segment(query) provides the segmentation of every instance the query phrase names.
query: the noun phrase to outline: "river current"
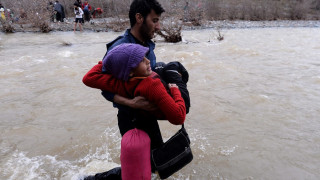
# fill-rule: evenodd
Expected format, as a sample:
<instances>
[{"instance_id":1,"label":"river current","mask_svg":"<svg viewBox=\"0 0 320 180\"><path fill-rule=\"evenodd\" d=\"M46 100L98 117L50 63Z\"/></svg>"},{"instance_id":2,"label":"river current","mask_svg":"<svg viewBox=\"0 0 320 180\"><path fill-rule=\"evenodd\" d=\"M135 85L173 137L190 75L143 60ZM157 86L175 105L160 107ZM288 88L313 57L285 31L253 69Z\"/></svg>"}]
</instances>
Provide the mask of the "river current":
<instances>
[{"instance_id":1,"label":"river current","mask_svg":"<svg viewBox=\"0 0 320 180\"><path fill-rule=\"evenodd\" d=\"M174 180L241 179L302 179L315 180L320 178L320 42L320 28L250 28L252 29L222 29L223 41L216 40L217 32L213 29L182 31L183 41L179 43L165 43L160 38L156 39L156 54L158 62L180 61L190 73L188 87L191 97L191 108L186 120L185 125L191 139L191 145L194 157L192 162L168 179ZM49 34L27 33L0 34L0 163L0 179L50 180L55 179L76 180L86 175L104 171L120 165L120 143L121 137L117 126L116 109L102 97L99 90L86 87L82 82L83 75L104 56L106 49L105 44L122 33L107 32L93 33L54 32ZM180 128L165 122L160 122L163 138L167 139ZM155 174L152 179L159 179Z\"/></svg>"}]
</instances>

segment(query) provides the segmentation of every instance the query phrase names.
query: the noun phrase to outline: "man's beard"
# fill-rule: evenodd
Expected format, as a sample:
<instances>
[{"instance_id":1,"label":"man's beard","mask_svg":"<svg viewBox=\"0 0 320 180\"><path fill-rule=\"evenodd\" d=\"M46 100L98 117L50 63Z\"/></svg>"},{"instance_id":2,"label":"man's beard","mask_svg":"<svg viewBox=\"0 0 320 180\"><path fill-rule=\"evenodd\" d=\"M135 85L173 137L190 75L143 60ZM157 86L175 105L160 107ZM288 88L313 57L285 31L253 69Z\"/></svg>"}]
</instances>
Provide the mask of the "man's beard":
<instances>
[{"instance_id":1,"label":"man's beard","mask_svg":"<svg viewBox=\"0 0 320 180\"><path fill-rule=\"evenodd\" d=\"M145 19L140 29L141 36L143 37L144 41L150 40L152 39L154 35L149 28L145 22L146 22Z\"/></svg>"}]
</instances>

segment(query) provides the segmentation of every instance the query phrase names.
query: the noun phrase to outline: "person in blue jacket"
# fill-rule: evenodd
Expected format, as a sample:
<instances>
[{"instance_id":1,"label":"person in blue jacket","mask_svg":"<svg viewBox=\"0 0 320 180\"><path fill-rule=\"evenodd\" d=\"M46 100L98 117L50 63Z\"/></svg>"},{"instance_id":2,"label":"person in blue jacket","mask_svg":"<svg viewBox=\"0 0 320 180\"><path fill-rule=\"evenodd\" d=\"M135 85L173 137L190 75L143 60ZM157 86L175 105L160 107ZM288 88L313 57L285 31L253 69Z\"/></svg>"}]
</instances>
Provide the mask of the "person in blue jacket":
<instances>
[{"instance_id":1,"label":"person in blue jacket","mask_svg":"<svg viewBox=\"0 0 320 180\"><path fill-rule=\"evenodd\" d=\"M124 35L120 36L111 42L107 44L107 50L106 54L113 48L118 45L124 43L132 43L139 44L148 48L149 50L146 56L150 61L151 67L154 71L156 64L156 57L154 52L155 46L154 42L151 40L154 36L156 31L160 30L160 17L164 10L160 4L155 0L134 0L130 6L129 15L130 22L131 28L125 31ZM135 125L133 122L138 117L134 117L134 109L139 109L150 110L156 108L148 102L142 97L137 97L133 99L128 99L112 93L103 91L102 94L106 99L114 103L114 107L118 107L118 123L121 135L123 135L129 130L133 129ZM151 139L151 149L160 146L163 142L159 127L159 126L156 120L151 121L146 124L145 128L147 132ZM106 69L102 69L103 73Z\"/></svg>"},{"instance_id":2,"label":"person in blue jacket","mask_svg":"<svg viewBox=\"0 0 320 180\"><path fill-rule=\"evenodd\" d=\"M54 10L56 13L56 20L60 22L64 22L65 15L64 8L59 2L60 1L56 0L54 4Z\"/></svg>"},{"instance_id":3,"label":"person in blue jacket","mask_svg":"<svg viewBox=\"0 0 320 180\"><path fill-rule=\"evenodd\" d=\"M160 20L161 14L165 11L157 0L133 0L130 6L129 15L130 24L131 28L126 30L125 33L106 45L107 49L106 55L113 48L122 43L132 43L139 44L148 48L149 50L146 56L150 61L152 70L155 70L156 64L156 57L154 52L155 46L151 39L153 38L156 32L160 30ZM140 129L144 130L149 135L151 142L151 149L159 147L163 142L163 141L157 119L153 118L143 120L143 123L141 123L142 118L137 116L135 112L136 109L141 109L149 111L156 108L153 104L149 103L144 97L138 96L133 99L129 99L109 92L103 91L102 94L105 98L113 103L114 107L118 108L118 125L122 136L128 131L135 128L139 122ZM84 179L101 179L110 178L114 179L121 178L120 176L121 168L116 168L103 173L99 173L94 176L87 177ZM105 73L105 68L101 70Z\"/></svg>"}]
</instances>

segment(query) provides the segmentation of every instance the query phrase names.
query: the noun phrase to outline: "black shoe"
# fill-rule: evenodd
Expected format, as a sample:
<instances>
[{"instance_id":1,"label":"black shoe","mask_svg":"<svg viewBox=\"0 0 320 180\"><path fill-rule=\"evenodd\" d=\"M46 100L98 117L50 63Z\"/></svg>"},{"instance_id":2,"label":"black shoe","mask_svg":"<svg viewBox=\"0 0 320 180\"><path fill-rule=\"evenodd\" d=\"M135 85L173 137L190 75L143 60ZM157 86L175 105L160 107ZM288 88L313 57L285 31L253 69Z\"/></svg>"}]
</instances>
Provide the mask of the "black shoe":
<instances>
[{"instance_id":1,"label":"black shoe","mask_svg":"<svg viewBox=\"0 0 320 180\"><path fill-rule=\"evenodd\" d=\"M117 168L114 168L108 171L101 173L97 173L96 175L92 176L85 177L84 180L121 180L121 168L119 167L115 167Z\"/></svg>"}]
</instances>

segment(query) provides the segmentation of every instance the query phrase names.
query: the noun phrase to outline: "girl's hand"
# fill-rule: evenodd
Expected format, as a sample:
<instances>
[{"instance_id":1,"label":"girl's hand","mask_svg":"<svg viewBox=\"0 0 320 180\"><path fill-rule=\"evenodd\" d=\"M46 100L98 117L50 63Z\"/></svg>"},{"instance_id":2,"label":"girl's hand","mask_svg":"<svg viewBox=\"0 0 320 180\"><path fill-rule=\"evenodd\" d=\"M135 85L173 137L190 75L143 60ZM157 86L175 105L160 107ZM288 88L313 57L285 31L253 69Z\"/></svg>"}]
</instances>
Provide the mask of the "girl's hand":
<instances>
[{"instance_id":1,"label":"girl's hand","mask_svg":"<svg viewBox=\"0 0 320 180\"><path fill-rule=\"evenodd\" d=\"M170 89L176 87L174 88L178 88L179 87L175 84L173 84L169 83L168 85Z\"/></svg>"}]
</instances>

